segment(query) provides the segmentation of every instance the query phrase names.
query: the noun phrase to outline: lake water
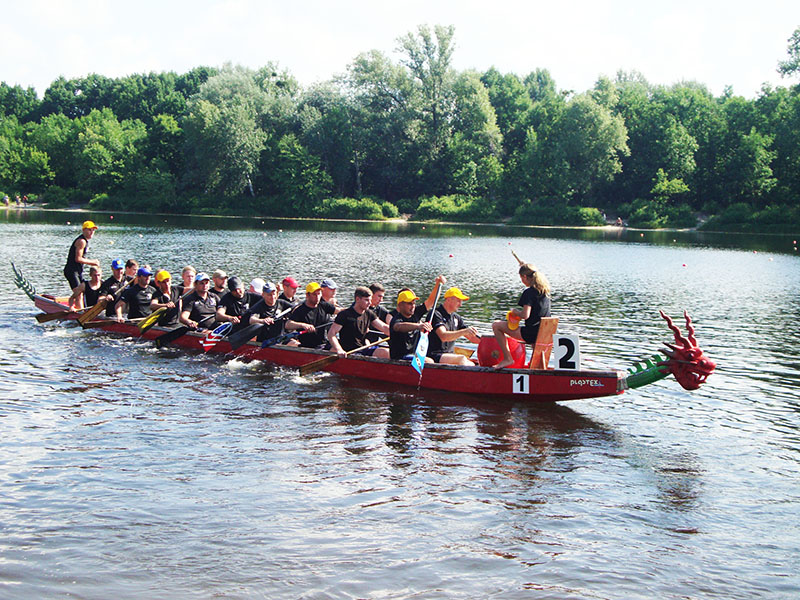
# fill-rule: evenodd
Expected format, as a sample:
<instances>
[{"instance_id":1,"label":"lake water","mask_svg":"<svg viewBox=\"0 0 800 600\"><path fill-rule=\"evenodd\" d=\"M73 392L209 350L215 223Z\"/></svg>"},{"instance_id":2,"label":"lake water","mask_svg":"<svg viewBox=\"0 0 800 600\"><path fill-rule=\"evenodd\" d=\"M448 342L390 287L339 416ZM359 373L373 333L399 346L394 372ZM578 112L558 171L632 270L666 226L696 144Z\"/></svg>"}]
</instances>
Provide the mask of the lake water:
<instances>
[{"instance_id":1,"label":"lake water","mask_svg":"<svg viewBox=\"0 0 800 600\"><path fill-rule=\"evenodd\" d=\"M303 378L291 370L169 349L59 323L36 324L34 306L13 284L9 262L14 260L40 292L66 293L61 269L84 213L0 212L0 266L4 274L0 292L0 598L538 598L571 599L798 598L800 594L800 264L793 237L463 226L443 227L115 215L88 215L100 225L89 252L109 269L111 259L133 257L178 274L185 264L251 278L336 279L342 299L350 299L354 286L380 280L391 294L408 284L422 297L440 272L470 296L460 313L483 331L517 301L521 288L510 248L539 267L551 281L560 330L580 335L584 367L624 369L672 339L657 309L678 318L686 308L696 322L698 343L719 366L706 385L690 394L671 379L617 397L539 406L351 381L324 372Z\"/></svg>"}]
</instances>

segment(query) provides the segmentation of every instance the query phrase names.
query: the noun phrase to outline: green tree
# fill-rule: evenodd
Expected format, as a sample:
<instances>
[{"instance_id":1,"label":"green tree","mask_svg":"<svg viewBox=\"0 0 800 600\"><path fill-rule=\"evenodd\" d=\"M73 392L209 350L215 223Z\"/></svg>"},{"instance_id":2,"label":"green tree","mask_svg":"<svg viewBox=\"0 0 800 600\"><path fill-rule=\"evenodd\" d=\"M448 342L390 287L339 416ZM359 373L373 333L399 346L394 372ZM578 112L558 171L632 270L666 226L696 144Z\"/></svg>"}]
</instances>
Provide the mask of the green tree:
<instances>
[{"instance_id":1,"label":"green tree","mask_svg":"<svg viewBox=\"0 0 800 600\"><path fill-rule=\"evenodd\" d=\"M26 132L15 116L0 117L0 188L9 191L13 190L22 193L41 192L52 179L54 174L49 165L49 158L46 153L39 150L28 141Z\"/></svg>"},{"instance_id":2,"label":"green tree","mask_svg":"<svg viewBox=\"0 0 800 600\"><path fill-rule=\"evenodd\" d=\"M792 35L788 40L788 45L787 49L788 57L786 61L779 61L778 68L778 72L784 77L794 75L800 73L800 26L794 30Z\"/></svg>"},{"instance_id":3,"label":"green tree","mask_svg":"<svg viewBox=\"0 0 800 600\"><path fill-rule=\"evenodd\" d=\"M227 67L202 85L199 92L189 100L189 112L184 128L186 156L192 173L192 181L203 190L234 197L249 188L252 194L251 176L257 171L261 152L265 149L267 134L257 125L268 106L268 95L256 84L253 72L240 68Z\"/></svg>"}]
</instances>

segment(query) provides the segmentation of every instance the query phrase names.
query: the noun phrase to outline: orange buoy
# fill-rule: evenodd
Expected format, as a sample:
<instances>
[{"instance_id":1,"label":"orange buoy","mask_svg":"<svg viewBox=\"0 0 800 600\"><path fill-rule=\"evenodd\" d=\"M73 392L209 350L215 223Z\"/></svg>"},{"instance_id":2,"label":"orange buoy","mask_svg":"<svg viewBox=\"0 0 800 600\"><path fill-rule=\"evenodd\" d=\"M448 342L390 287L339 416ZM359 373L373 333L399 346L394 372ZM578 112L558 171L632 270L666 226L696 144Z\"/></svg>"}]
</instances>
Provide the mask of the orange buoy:
<instances>
[{"instance_id":1,"label":"orange buoy","mask_svg":"<svg viewBox=\"0 0 800 600\"><path fill-rule=\"evenodd\" d=\"M477 350L479 366L492 366L500 362L502 358L502 353L496 339L492 336L482 336ZM514 338L507 337L510 351L514 362L510 368L520 368L524 367L526 358L525 345Z\"/></svg>"}]
</instances>

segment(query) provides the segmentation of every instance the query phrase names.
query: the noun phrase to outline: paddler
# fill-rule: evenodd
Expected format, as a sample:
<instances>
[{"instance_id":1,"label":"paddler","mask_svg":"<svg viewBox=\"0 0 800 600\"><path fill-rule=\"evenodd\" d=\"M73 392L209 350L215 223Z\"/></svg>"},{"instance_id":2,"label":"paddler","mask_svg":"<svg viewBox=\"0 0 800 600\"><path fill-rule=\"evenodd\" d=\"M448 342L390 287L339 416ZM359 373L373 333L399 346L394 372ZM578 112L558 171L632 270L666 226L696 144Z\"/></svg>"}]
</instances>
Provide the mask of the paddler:
<instances>
[{"instance_id":1,"label":"paddler","mask_svg":"<svg viewBox=\"0 0 800 600\"><path fill-rule=\"evenodd\" d=\"M158 319L158 325L171 328L178 325L178 321L180 309L180 295L178 287L171 285L171 274L167 271L162 269L155 274L155 282L157 290L152 297L150 307L153 312L163 307L168 310Z\"/></svg>"},{"instance_id":2,"label":"paddler","mask_svg":"<svg viewBox=\"0 0 800 600\"><path fill-rule=\"evenodd\" d=\"M509 311L507 320L493 321L492 328L496 339L503 354L501 361L494 366L495 370L506 367L514 363L508 346L507 335L519 340L523 340L528 344L535 345L541 318L550 316L550 285L546 277L531 264L521 262L519 273L520 280L526 287L518 302L518 308L513 308ZM520 320L525 320L524 326L517 326Z\"/></svg>"},{"instance_id":3,"label":"paddler","mask_svg":"<svg viewBox=\"0 0 800 600\"><path fill-rule=\"evenodd\" d=\"M322 304L328 304L334 308L334 314L337 314L345 308L338 304L336 296L338 286L334 280L327 278L321 281L321 288L322 296L320 302Z\"/></svg>"},{"instance_id":4,"label":"paddler","mask_svg":"<svg viewBox=\"0 0 800 600\"><path fill-rule=\"evenodd\" d=\"M83 282L74 290L68 301L69 310L72 311L80 306L87 307L93 306L98 302L101 297L104 297L103 291L102 272L100 267L94 266L89 267L89 280Z\"/></svg>"},{"instance_id":5,"label":"paddler","mask_svg":"<svg viewBox=\"0 0 800 600\"><path fill-rule=\"evenodd\" d=\"M127 283L123 273L125 265L124 261L118 258L113 260L111 264L112 275L103 282L103 293L113 297L108 300L106 311L106 317L112 317L115 315L115 302L112 298L116 298L120 289Z\"/></svg>"},{"instance_id":6,"label":"paddler","mask_svg":"<svg viewBox=\"0 0 800 600\"><path fill-rule=\"evenodd\" d=\"M134 282L125 289L117 302L115 306L115 312L116 320L120 321L124 321L123 313L127 313L127 319L134 319L146 317L151 313L150 305L155 290L149 285L152 272L144 266L137 270Z\"/></svg>"},{"instance_id":7,"label":"paddler","mask_svg":"<svg viewBox=\"0 0 800 600\"><path fill-rule=\"evenodd\" d=\"M136 278L139 267L138 261L134 259L128 259L125 264L125 277L126 281L132 281Z\"/></svg>"},{"instance_id":8,"label":"paddler","mask_svg":"<svg viewBox=\"0 0 800 600\"><path fill-rule=\"evenodd\" d=\"M367 344L367 334L371 327L381 332L385 335L389 335L389 327L370 309L372 293L368 287L357 286L354 293L354 301L352 305L338 313L333 324L328 331L327 338L331 346L331 350L344 357L347 352ZM389 349L373 346L357 352L359 354L381 358L389 358Z\"/></svg>"},{"instance_id":9,"label":"paddler","mask_svg":"<svg viewBox=\"0 0 800 600\"><path fill-rule=\"evenodd\" d=\"M304 331L298 338L289 341L287 345L297 345L314 348L322 346L325 342L325 332L323 328L332 323L332 317L335 312L333 305L327 302L321 303L322 289L318 282L311 282L305 287L306 295L304 302L293 309L285 326L286 331Z\"/></svg>"},{"instance_id":10,"label":"paddler","mask_svg":"<svg viewBox=\"0 0 800 600\"><path fill-rule=\"evenodd\" d=\"M458 287L450 287L444 294L444 300L434 311L432 321L432 329L427 354L436 363L450 364L464 366L474 366L474 363L465 356L453 352L455 341L462 337L466 337L469 341L478 344L480 340L477 329L471 326L467 327L460 315L456 312L465 300L470 299Z\"/></svg>"},{"instance_id":11,"label":"paddler","mask_svg":"<svg viewBox=\"0 0 800 600\"><path fill-rule=\"evenodd\" d=\"M254 325L259 324L267 326L258 330L257 341L263 341L280 335L284 325L284 319L276 319L277 315L293 307L291 303L278 297L278 286L270 281L265 281L261 288L261 298L252 304L250 309L246 311L242 319L243 325Z\"/></svg>"},{"instance_id":12,"label":"paddler","mask_svg":"<svg viewBox=\"0 0 800 600\"><path fill-rule=\"evenodd\" d=\"M178 284L178 288L180 295L184 295L194 290L194 282L197 272L193 266L187 265L182 269L181 276L181 283Z\"/></svg>"},{"instance_id":13,"label":"paddler","mask_svg":"<svg viewBox=\"0 0 800 600\"><path fill-rule=\"evenodd\" d=\"M278 297L279 300L283 300L290 303L293 306L299 304L299 300L296 296L296 292L299 286L298 282L292 276L287 276L281 282L283 290Z\"/></svg>"},{"instance_id":14,"label":"paddler","mask_svg":"<svg viewBox=\"0 0 800 600\"><path fill-rule=\"evenodd\" d=\"M419 339L420 332L429 332L433 330L431 324L426 318L428 313L435 303L438 290L447 281L443 275L439 275L429 296L422 305L416 305L418 298L411 289L405 288L399 292L397 299L397 308L391 312L390 337L389 346L391 358L395 360L411 360ZM434 362L430 358L426 357L425 362Z\"/></svg>"},{"instance_id":15,"label":"paddler","mask_svg":"<svg viewBox=\"0 0 800 600\"><path fill-rule=\"evenodd\" d=\"M226 286L226 284L228 277L226 272L221 269L217 269L212 273L211 278L213 285L209 290L209 293L216 296L218 303L229 291Z\"/></svg>"},{"instance_id":16,"label":"paddler","mask_svg":"<svg viewBox=\"0 0 800 600\"><path fill-rule=\"evenodd\" d=\"M191 329L200 329L213 328L216 318L217 302L216 297L209 293L211 283L210 278L206 273L202 272L195 275L194 286L194 290L183 298L181 312L179 320L183 325L187 326Z\"/></svg>"},{"instance_id":17,"label":"paddler","mask_svg":"<svg viewBox=\"0 0 800 600\"><path fill-rule=\"evenodd\" d=\"M249 309L251 300L249 295L245 291L245 286L243 281L238 277L234 277L227 279L227 284L228 292L223 295L219 302L216 314L216 320L221 323L230 322L233 324L232 332L241 328L242 324L242 319Z\"/></svg>"},{"instance_id":18,"label":"paddler","mask_svg":"<svg viewBox=\"0 0 800 600\"><path fill-rule=\"evenodd\" d=\"M68 282L73 293L80 285L84 281L83 274L83 265L101 267L98 260L87 258L89 242L98 228L92 220L85 220L82 225L82 232L72 243L69 250L66 264L63 271L64 275Z\"/></svg>"}]
</instances>

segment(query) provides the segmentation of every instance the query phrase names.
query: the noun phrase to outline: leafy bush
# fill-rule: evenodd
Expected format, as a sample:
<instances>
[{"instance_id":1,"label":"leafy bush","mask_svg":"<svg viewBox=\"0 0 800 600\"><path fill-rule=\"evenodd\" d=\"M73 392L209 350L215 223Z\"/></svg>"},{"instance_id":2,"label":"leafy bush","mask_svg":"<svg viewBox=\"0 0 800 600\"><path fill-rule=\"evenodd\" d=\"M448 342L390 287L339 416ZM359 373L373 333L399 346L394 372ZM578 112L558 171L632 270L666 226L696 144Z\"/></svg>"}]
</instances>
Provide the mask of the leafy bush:
<instances>
[{"instance_id":1,"label":"leafy bush","mask_svg":"<svg viewBox=\"0 0 800 600\"><path fill-rule=\"evenodd\" d=\"M384 218L391 219L395 219L399 217L399 212L398 207L391 203L392 202L384 201L381 204L381 208Z\"/></svg>"},{"instance_id":2,"label":"leafy bush","mask_svg":"<svg viewBox=\"0 0 800 600\"><path fill-rule=\"evenodd\" d=\"M351 198L337 198L335 199L326 199L313 209L314 216L325 218L376 220L381 220L385 218L382 205L371 199L365 198L360 200Z\"/></svg>"},{"instance_id":3,"label":"leafy bush","mask_svg":"<svg viewBox=\"0 0 800 600\"><path fill-rule=\"evenodd\" d=\"M718 230L752 232L793 233L800 232L800 209L796 206L770 205L759 211L754 211L747 203L737 203L728 207L719 214L712 217L703 225L702 230Z\"/></svg>"},{"instance_id":4,"label":"leafy bush","mask_svg":"<svg viewBox=\"0 0 800 600\"><path fill-rule=\"evenodd\" d=\"M49 187L41 199L46 203L47 208L68 208L71 204L81 200L79 193L73 189L67 190L55 185Z\"/></svg>"},{"instance_id":5,"label":"leafy bush","mask_svg":"<svg viewBox=\"0 0 800 600\"><path fill-rule=\"evenodd\" d=\"M574 226L598 226L606 224L602 212L596 208L586 207L566 206L560 203L555 203L548 205L536 202L519 205L514 214L514 221L523 224L551 226L555 225Z\"/></svg>"},{"instance_id":6,"label":"leafy bush","mask_svg":"<svg viewBox=\"0 0 800 600\"><path fill-rule=\"evenodd\" d=\"M498 215L492 202L486 199L455 195L446 196L422 198L414 218L418 220L437 220L465 222L466 221L483 222L499 219Z\"/></svg>"}]
</instances>

